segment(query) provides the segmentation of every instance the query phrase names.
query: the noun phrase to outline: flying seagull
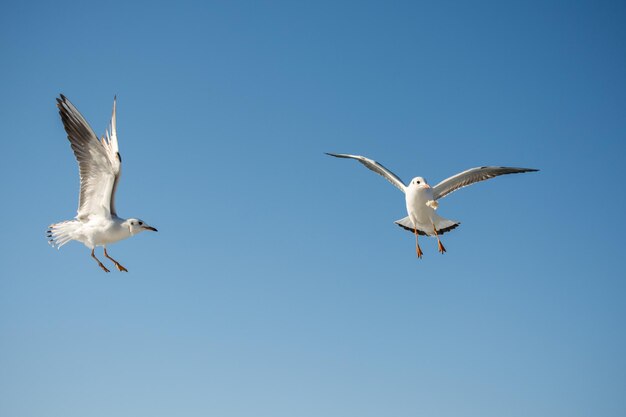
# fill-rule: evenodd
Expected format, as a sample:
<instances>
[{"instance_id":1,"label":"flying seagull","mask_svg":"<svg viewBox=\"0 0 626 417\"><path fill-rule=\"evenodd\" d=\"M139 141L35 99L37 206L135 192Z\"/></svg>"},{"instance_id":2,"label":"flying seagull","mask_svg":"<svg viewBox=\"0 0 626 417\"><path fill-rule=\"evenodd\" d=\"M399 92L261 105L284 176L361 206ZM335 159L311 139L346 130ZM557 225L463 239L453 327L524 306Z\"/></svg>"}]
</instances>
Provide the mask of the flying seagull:
<instances>
[{"instance_id":1,"label":"flying seagull","mask_svg":"<svg viewBox=\"0 0 626 417\"><path fill-rule=\"evenodd\" d=\"M538 171L537 169L487 166L469 169L442 181L434 187L430 186L423 177L416 177L412 179L408 186L396 175L379 163L371 159L357 155L327 153L325 154L339 158L355 159L369 169L382 176L405 194L406 205L408 216L394 222L401 227L415 234L417 258L421 258L423 254L418 242L418 235L435 236L438 241L438 251L443 254L446 250L440 240L439 236L456 228L461 223L440 217L435 211L438 207L438 200L459 189L475 183L502 175Z\"/></svg>"},{"instance_id":2,"label":"flying seagull","mask_svg":"<svg viewBox=\"0 0 626 417\"><path fill-rule=\"evenodd\" d=\"M114 99L111 122L104 136L99 140L90 126L73 104L62 93L57 100L57 106L72 149L79 165L80 187L78 211L75 219L50 225L47 234L50 244L58 249L73 239L80 242L91 249L91 256L105 272L110 272L94 254L95 246L104 247L104 256L111 260L119 271L129 272L120 263L108 255L106 245L128 238L142 231L157 231L157 229L136 218L125 219L118 217L115 207L115 193L120 179L122 159L119 152L116 128L116 99Z\"/></svg>"}]
</instances>

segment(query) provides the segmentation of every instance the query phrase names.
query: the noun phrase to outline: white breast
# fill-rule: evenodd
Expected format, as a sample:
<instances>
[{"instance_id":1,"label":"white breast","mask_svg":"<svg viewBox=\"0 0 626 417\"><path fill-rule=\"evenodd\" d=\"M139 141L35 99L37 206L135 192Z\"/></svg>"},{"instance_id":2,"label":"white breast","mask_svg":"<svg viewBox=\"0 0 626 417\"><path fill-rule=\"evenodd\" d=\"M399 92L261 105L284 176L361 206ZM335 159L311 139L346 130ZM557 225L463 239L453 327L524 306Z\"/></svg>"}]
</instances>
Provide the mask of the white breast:
<instances>
[{"instance_id":1,"label":"white breast","mask_svg":"<svg viewBox=\"0 0 626 417\"><path fill-rule=\"evenodd\" d=\"M433 208L426 203L433 200L433 192L432 188L426 188L410 185L406 190L405 198L406 202L407 212L412 221L416 223L417 226L427 227L432 227L434 212Z\"/></svg>"}]
</instances>

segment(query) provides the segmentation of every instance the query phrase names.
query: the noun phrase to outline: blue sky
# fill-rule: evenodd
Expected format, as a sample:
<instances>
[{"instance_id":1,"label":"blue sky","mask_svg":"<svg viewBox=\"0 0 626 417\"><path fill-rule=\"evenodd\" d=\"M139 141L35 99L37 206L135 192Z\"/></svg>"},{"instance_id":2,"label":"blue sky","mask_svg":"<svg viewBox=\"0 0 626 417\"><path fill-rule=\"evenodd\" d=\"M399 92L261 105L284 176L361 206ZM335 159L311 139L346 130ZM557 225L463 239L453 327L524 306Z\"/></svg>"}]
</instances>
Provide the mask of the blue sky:
<instances>
[{"instance_id":1,"label":"blue sky","mask_svg":"<svg viewBox=\"0 0 626 417\"><path fill-rule=\"evenodd\" d=\"M2 153L3 237L0 241L0 414L8 416L328 416L623 416L626 412L625 275L622 261L625 203L623 164L626 134L626 9L620 1L543 2L336 2L112 2L93 4L60 1L8 3L0 16ZM113 96L118 95L118 130L124 166L116 203L120 216L140 217L160 230L109 246L109 252L131 272L103 274L81 244L71 243L57 252L45 243L45 226L75 216L78 187L77 167L54 105L59 92L68 96L100 135L108 124ZM439 213L463 224L442 239L449 253L439 256L434 239L423 240L424 259L415 259L413 236L392 223L405 215L403 195L355 162L328 158L323 152L353 152L379 160L406 181L419 174L434 183L469 167L491 164L540 168L539 173L503 177L459 191L441 201Z\"/></svg>"}]
</instances>

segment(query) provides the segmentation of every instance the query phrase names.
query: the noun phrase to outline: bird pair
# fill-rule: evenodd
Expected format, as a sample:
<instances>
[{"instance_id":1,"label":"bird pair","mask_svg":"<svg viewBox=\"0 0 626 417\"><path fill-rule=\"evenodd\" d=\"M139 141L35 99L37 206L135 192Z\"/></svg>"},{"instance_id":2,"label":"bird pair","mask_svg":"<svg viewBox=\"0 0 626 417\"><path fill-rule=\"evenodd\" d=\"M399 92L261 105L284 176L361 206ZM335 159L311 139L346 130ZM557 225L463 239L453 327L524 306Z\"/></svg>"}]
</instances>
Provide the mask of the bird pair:
<instances>
[{"instance_id":1,"label":"bird pair","mask_svg":"<svg viewBox=\"0 0 626 417\"><path fill-rule=\"evenodd\" d=\"M76 108L62 93L57 100L57 106L72 149L79 165L80 187L78 213L74 220L70 220L50 225L47 232L50 244L57 249L72 240L80 241L91 250L91 256L105 272L110 272L95 255L95 247L102 246L104 250L104 256L113 262L117 270L127 272L127 269L107 254L107 245L130 237L144 231L157 231L157 229L136 218L125 219L118 216L115 207L115 195L120 179L122 159L119 150L116 126L116 102L114 98L112 118L104 136L99 139L84 118ZM447 251L438 237L456 227L461 223L438 216L437 212L438 200L456 190L474 183L506 174L536 171L536 169L487 166L470 169L453 176L432 187L426 181L423 177L416 177L407 185L397 176L376 161L357 155L327 153L334 157L355 159L369 169L384 177L404 193L408 216L395 222L401 227L414 233L416 240L416 254L419 259L424 255L419 245L418 235L436 236L440 254Z\"/></svg>"}]
</instances>

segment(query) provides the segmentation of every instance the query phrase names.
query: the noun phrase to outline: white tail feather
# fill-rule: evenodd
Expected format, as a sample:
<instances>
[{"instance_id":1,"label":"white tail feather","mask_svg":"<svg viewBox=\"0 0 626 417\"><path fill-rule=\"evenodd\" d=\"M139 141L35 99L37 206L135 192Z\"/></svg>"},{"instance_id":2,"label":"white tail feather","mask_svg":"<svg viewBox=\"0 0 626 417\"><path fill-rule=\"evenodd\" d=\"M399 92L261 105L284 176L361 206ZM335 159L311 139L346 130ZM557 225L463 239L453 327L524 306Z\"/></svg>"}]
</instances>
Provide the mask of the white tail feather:
<instances>
[{"instance_id":1,"label":"white tail feather","mask_svg":"<svg viewBox=\"0 0 626 417\"><path fill-rule=\"evenodd\" d=\"M457 227L460 223L456 221L446 219L439 217L436 221L437 233L441 235ZM396 224L408 231L414 232L414 226L409 216L408 216L399 220L395 221ZM426 235L430 236L434 235L434 231L432 230L432 226L429 228L425 228L417 224L417 231L419 235Z\"/></svg>"},{"instance_id":2,"label":"white tail feather","mask_svg":"<svg viewBox=\"0 0 626 417\"><path fill-rule=\"evenodd\" d=\"M47 232L48 242L52 247L59 249L64 245L74 238L74 233L80 226L82 222L75 220L66 221L50 225Z\"/></svg>"}]
</instances>

